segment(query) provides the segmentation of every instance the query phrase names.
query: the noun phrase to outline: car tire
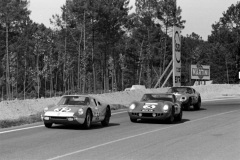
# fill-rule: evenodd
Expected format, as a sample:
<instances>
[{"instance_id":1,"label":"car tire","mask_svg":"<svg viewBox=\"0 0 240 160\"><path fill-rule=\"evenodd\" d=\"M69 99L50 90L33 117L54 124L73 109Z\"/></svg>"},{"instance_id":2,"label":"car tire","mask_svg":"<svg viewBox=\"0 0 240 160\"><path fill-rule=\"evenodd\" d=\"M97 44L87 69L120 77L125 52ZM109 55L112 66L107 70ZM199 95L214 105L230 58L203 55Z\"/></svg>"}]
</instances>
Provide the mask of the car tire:
<instances>
[{"instance_id":1,"label":"car tire","mask_svg":"<svg viewBox=\"0 0 240 160\"><path fill-rule=\"evenodd\" d=\"M86 113L85 121L84 121L83 125L85 129L89 129L91 127L92 119L92 115L90 110L88 109Z\"/></svg>"},{"instance_id":2,"label":"car tire","mask_svg":"<svg viewBox=\"0 0 240 160\"><path fill-rule=\"evenodd\" d=\"M183 113L181 108L180 112L175 118L176 121L181 121L182 119L182 115Z\"/></svg>"},{"instance_id":3,"label":"car tire","mask_svg":"<svg viewBox=\"0 0 240 160\"><path fill-rule=\"evenodd\" d=\"M108 126L109 124L110 119L111 115L111 111L108 106L106 109L106 112L105 117L103 121L101 121L102 126Z\"/></svg>"},{"instance_id":4,"label":"car tire","mask_svg":"<svg viewBox=\"0 0 240 160\"><path fill-rule=\"evenodd\" d=\"M47 128L51 128L52 127L52 123L44 123L45 127Z\"/></svg>"},{"instance_id":5,"label":"car tire","mask_svg":"<svg viewBox=\"0 0 240 160\"><path fill-rule=\"evenodd\" d=\"M199 110L201 106L201 97L199 95L198 100L199 101L195 104L194 105L194 110Z\"/></svg>"},{"instance_id":6,"label":"car tire","mask_svg":"<svg viewBox=\"0 0 240 160\"><path fill-rule=\"evenodd\" d=\"M138 120L134 118L130 118L130 121L134 123L138 122L136 121Z\"/></svg>"},{"instance_id":7,"label":"car tire","mask_svg":"<svg viewBox=\"0 0 240 160\"><path fill-rule=\"evenodd\" d=\"M185 104L184 108L185 110L189 111L191 106L191 99L189 99L187 103L188 104Z\"/></svg>"},{"instance_id":8,"label":"car tire","mask_svg":"<svg viewBox=\"0 0 240 160\"><path fill-rule=\"evenodd\" d=\"M174 109L172 109L172 111L170 115L167 119L168 120L166 120L168 124L172 124L173 123L175 119L174 114Z\"/></svg>"}]
</instances>

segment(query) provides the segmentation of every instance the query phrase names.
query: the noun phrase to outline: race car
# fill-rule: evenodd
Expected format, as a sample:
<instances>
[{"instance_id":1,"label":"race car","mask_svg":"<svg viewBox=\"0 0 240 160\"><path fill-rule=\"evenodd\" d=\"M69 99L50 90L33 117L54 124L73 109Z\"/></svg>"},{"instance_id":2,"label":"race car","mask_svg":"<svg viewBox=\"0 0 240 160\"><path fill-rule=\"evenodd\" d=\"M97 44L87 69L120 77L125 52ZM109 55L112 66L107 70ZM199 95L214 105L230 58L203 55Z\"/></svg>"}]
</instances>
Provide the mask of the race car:
<instances>
[{"instance_id":1,"label":"race car","mask_svg":"<svg viewBox=\"0 0 240 160\"><path fill-rule=\"evenodd\" d=\"M182 102L182 105L183 109L188 110L190 110L190 108L192 105L195 110L199 110L201 106L201 97L200 93L195 90L194 88L182 86L183 87L172 87L166 92L169 93L174 93L172 94L176 95L178 101Z\"/></svg>"},{"instance_id":2,"label":"race car","mask_svg":"<svg viewBox=\"0 0 240 160\"><path fill-rule=\"evenodd\" d=\"M92 96L86 95L66 95L61 97L60 101L55 106L49 107L44 108L44 110L41 116L42 120L44 123L45 127L50 128L51 128L53 124L68 124L83 125L83 127L87 129L91 127L91 124L97 122L101 122L102 126L108 126L110 121L111 113L110 106L107 104L101 102L96 98Z\"/></svg>"},{"instance_id":3,"label":"race car","mask_svg":"<svg viewBox=\"0 0 240 160\"><path fill-rule=\"evenodd\" d=\"M182 112L181 103L177 101L177 100L174 94L168 93L147 93L145 94L144 94L140 101L134 101L130 104L128 112L131 122L136 122L139 120L150 119L163 120L169 123L173 123L175 119L177 121L182 121Z\"/></svg>"}]
</instances>

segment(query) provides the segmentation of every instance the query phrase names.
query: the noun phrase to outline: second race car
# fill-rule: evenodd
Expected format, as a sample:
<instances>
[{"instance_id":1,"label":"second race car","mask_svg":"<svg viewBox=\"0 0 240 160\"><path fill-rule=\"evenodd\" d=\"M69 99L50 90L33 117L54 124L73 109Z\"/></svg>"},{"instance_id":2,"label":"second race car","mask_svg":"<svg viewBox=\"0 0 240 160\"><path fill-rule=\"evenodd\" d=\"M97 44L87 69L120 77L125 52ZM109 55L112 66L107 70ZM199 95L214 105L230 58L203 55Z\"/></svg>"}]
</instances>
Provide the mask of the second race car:
<instances>
[{"instance_id":1,"label":"second race car","mask_svg":"<svg viewBox=\"0 0 240 160\"><path fill-rule=\"evenodd\" d=\"M173 123L175 121L173 120L181 121L182 119L182 112L181 103L177 101L177 100L174 94L162 93L148 93L143 95L142 99L139 101L135 101L130 104L128 112L130 119L133 122L137 122L137 120L142 119L148 119L165 120L169 123Z\"/></svg>"}]
</instances>

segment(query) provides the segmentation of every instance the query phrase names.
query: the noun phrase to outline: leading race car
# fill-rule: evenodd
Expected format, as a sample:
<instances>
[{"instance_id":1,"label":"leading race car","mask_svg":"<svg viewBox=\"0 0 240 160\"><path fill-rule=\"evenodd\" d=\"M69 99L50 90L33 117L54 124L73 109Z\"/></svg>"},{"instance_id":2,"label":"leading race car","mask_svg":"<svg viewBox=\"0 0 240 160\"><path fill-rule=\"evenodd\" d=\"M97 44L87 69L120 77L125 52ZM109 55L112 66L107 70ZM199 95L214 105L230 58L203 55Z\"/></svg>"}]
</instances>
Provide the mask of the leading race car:
<instances>
[{"instance_id":1,"label":"leading race car","mask_svg":"<svg viewBox=\"0 0 240 160\"><path fill-rule=\"evenodd\" d=\"M174 93L172 94L176 95L177 99L182 102L182 107L186 110L190 110L190 108L192 105L195 110L199 110L201 106L201 96L199 92L198 92L194 89L190 87L187 87L183 86L181 87L172 87L166 92L169 93Z\"/></svg>"},{"instance_id":2,"label":"leading race car","mask_svg":"<svg viewBox=\"0 0 240 160\"><path fill-rule=\"evenodd\" d=\"M99 122L104 126L108 126L110 120L111 114L110 106L104 103L100 102L97 98L87 95L64 95L60 100L56 106L43 108L45 109L44 110L41 116L45 126L48 128L52 127L53 124L72 124L83 125L86 129L90 128L92 123Z\"/></svg>"},{"instance_id":3,"label":"leading race car","mask_svg":"<svg viewBox=\"0 0 240 160\"><path fill-rule=\"evenodd\" d=\"M169 123L173 123L175 121L173 120L181 121L182 119L182 112L181 103L177 101L177 100L174 94L162 93L148 93L143 95L142 99L139 101L135 101L130 104L128 112L131 122L137 122L138 119L148 119L165 120Z\"/></svg>"}]
</instances>

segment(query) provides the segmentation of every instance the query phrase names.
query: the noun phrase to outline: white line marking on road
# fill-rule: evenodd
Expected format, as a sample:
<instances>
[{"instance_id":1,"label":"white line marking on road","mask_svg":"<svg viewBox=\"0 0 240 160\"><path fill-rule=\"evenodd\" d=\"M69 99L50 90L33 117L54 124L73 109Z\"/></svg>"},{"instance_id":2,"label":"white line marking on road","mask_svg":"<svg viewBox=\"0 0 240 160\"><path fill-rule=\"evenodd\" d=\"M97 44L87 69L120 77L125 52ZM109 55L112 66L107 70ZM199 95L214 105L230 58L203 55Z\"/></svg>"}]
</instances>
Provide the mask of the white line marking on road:
<instances>
[{"instance_id":1,"label":"white line marking on road","mask_svg":"<svg viewBox=\"0 0 240 160\"><path fill-rule=\"evenodd\" d=\"M35 128L42 127L45 125L37 125L39 126L35 126L22 128L11 130L4 131L0 132L0 134L12 132L24 130Z\"/></svg>"},{"instance_id":2,"label":"white line marking on road","mask_svg":"<svg viewBox=\"0 0 240 160\"><path fill-rule=\"evenodd\" d=\"M203 102L214 101L228 100L240 99L236 97L232 97L230 98L225 98L211 99L206 99L202 100Z\"/></svg>"},{"instance_id":3,"label":"white line marking on road","mask_svg":"<svg viewBox=\"0 0 240 160\"><path fill-rule=\"evenodd\" d=\"M125 111L113 113L110 114L113 115L124 113L128 111L126 109Z\"/></svg>"},{"instance_id":4,"label":"white line marking on road","mask_svg":"<svg viewBox=\"0 0 240 160\"><path fill-rule=\"evenodd\" d=\"M100 147L104 146L118 142L133 138L148 134L164 130L175 127L176 126L182 125L185 124L194 122L210 118L226 114L238 111L240 111L240 110L234 110L232 111L226 112L214 115L209 116L194 120L183 123L177 124L167 127L154 130L146 132L145 132L138 134L126 137L111 141L101 144L97 145L87 148L76 151L61 155L48 159L46 160L54 160L62 158L69 156L86 151Z\"/></svg>"}]
</instances>

